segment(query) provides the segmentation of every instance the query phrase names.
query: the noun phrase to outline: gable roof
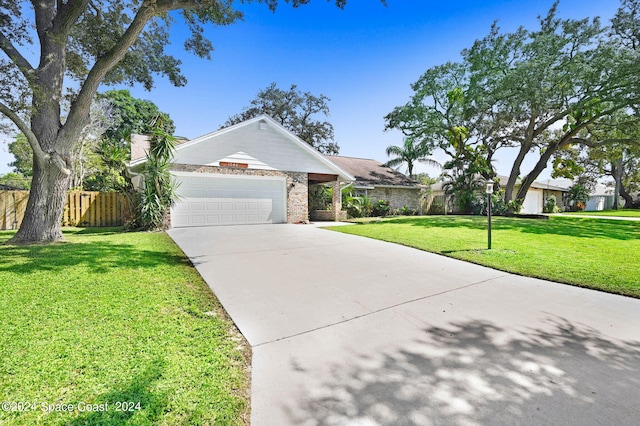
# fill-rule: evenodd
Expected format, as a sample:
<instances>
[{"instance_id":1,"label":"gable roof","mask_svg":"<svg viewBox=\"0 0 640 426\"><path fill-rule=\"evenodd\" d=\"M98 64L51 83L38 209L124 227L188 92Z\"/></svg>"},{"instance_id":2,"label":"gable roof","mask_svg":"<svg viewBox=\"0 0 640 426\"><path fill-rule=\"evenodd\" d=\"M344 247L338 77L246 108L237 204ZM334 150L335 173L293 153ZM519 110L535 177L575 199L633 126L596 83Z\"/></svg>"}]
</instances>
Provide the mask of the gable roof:
<instances>
[{"instance_id":1,"label":"gable roof","mask_svg":"<svg viewBox=\"0 0 640 426\"><path fill-rule=\"evenodd\" d=\"M389 167L385 166L381 163L372 159L368 159L338 156L327 156L331 161L355 177L355 187L407 187L416 188L420 186L420 183Z\"/></svg>"},{"instance_id":2,"label":"gable roof","mask_svg":"<svg viewBox=\"0 0 640 426\"><path fill-rule=\"evenodd\" d=\"M338 175L340 181L353 181L354 177L337 165L326 158L318 151L299 138L268 115L263 114L246 121L212 132L176 146L172 162L179 164L210 165L215 166L223 162L238 162L240 158L249 168ZM146 161L146 157L131 161L130 166L134 167Z\"/></svg>"}]
</instances>

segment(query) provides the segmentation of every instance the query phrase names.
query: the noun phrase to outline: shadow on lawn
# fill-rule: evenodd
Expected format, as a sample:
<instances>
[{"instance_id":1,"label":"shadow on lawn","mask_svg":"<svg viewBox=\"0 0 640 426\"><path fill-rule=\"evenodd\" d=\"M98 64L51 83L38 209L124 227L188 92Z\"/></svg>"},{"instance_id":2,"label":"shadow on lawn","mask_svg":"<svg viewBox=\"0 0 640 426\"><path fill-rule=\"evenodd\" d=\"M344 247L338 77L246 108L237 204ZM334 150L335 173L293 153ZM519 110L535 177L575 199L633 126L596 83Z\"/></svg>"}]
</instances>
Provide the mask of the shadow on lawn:
<instances>
[{"instance_id":1,"label":"shadow on lawn","mask_svg":"<svg viewBox=\"0 0 640 426\"><path fill-rule=\"evenodd\" d=\"M640 391L640 341L616 341L594 329L556 317L550 317L536 328L522 328L517 331L504 329L486 320L453 322L445 326L425 329L423 336L415 341L393 344L382 354L361 353L344 362L330 366L329 374L300 405L284 405L293 424L383 424L388 425L476 424L635 424L640 416L637 396Z\"/></svg>"},{"instance_id":2,"label":"shadow on lawn","mask_svg":"<svg viewBox=\"0 0 640 426\"><path fill-rule=\"evenodd\" d=\"M141 250L139 246L123 243L115 243L104 240L100 241L95 241L28 246L0 246L0 253L4 261L0 265L0 271L10 271L16 273L32 273L38 271L63 271L70 266L86 266L94 273L103 273L118 268L151 268L165 264L190 264L188 260L180 254L161 250Z\"/></svg>"},{"instance_id":3,"label":"shadow on lawn","mask_svg":"<svg viewBox=\"0 0 640 426\"><path fill-rule=\"evenodd\" d=\"M604 238L620 240L634 240L640 238L640 222L593 219L553 218L549 220L496 217L491 221L493 230L507 230L538 234L551 234L585 238ZM423 227L452 228L464 228L482 230L487 230L487 218L478 216L431 216L423 217L393 219L370 225L377 226L381 224L406 224Z\"/></svg>"}]
</instances>

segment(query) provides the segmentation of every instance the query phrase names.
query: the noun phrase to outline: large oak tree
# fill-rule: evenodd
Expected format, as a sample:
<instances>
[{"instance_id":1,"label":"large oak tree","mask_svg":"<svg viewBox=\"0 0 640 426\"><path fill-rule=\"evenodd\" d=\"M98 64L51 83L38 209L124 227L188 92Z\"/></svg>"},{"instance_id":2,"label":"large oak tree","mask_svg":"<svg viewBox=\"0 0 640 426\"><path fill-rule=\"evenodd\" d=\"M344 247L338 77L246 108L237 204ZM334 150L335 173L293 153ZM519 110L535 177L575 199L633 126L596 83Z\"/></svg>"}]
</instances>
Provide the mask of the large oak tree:
<instances>
[{"instance_id":1,"label":"large oak tree","mask_svg":"<svg viewBox=\"0 0 640 426\"><path fill-rule=\"evenodd\" d=\"M505 190L505 201L509 202L512 198L521 203L533 181L540 175L556 152L577 143L587 143L580 134L618 111L637 107L640 100L640 62L637 51L621 41L621 37L602 26L597 18L577 20L557 18L557 2L546 16L539 18L539 27L532 30L522 28L510 33L502 32L495 24L488 35L463 52L461 62L447 64L429 69L412 87L416 91L409 103L393 110L387 117L387 128L395 128L444 150L458 152L461 144L480 147L488 166L485 178L492 179L491 161L497 150L509 147L517 150ZM531 170L522 170L528 156L539 156ZM620 24L622 29L628 28L628 24ZM451 137L463 133L464 138ZM625 1L626 6L637 1ZM520 180L520 187L514 191Z\"/></svg>"},{"instance_id":2,"label":"large oak tree","mask_svg":"<svg viewBox=\"0 0 640 426\"><path fill-rule=\"evenodd\" d=\"M286 91L277 87L275 82L266 88L259 91L256 97L244 111L229 118L222 127L227 127L250 119L262 114L266 114L270 116L301 139L324 154L336 156L339 152L339 147L334 138L334 129L332 124L324 118L329 116L329 98L321 94L317 97L309 92L303 92L293 85Z\"/></svg>"},{"instance_id":3,"label":"large oak tree","mask_svg":"<svg viewBox=\"0 0 640 426\"><path fill-rule=\"evenodd\" d=\"M233 8L234 0L33 0L29 1L0 0L0 112L25 135L33 152L34 162L32 186L25 216L20 229L12 239L12 243L50 242L62 240L61 219L72 161L71 154L89 120L90 106L100 84L141 83L148 89L152 89L154 75L165 75L175 86L183 85L187 82L180 69L180 61L163 50L168 43L171 23L178 18L177 12L192 32L184 44L185 50L202 57L209 57L213 45L203 34L203 25L209 23L219 25L231 24L243 16ZM275 10L278 0L254 0ZM309 0L284 0L296 7ZM347 0L335 0L336 6L343 7ZM29 52L38 51L38 58L32 59ZM65 101L69 108L62 108Z\"/></svg>"}]
</instances>

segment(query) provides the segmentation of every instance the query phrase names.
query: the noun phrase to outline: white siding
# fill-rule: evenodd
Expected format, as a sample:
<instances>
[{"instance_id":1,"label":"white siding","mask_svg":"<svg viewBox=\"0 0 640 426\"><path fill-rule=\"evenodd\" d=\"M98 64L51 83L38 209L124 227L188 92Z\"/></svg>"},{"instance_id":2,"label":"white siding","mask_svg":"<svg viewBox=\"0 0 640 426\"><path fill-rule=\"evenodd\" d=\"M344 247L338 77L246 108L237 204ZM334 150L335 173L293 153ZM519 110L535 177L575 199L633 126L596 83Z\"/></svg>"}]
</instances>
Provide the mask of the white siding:
<instances>
[{"instance_id":1,"label":"white siding","mask_svg":"<svg viewBox=\"0 0 640 426\"><path fill-rule=\"evenodd\" d=\"M202 165L215 164L226 159L236 158L240 155L251 159L249 168L255 168L312 173L318 173L335 174L335 170L314 156L270 123L266 122L265 128L261 129L259 120L226 132L212 134L209 138L196 139L197 143L187 143L176 151L173 162L180 164Z\"/></svg>"}]
</instances>

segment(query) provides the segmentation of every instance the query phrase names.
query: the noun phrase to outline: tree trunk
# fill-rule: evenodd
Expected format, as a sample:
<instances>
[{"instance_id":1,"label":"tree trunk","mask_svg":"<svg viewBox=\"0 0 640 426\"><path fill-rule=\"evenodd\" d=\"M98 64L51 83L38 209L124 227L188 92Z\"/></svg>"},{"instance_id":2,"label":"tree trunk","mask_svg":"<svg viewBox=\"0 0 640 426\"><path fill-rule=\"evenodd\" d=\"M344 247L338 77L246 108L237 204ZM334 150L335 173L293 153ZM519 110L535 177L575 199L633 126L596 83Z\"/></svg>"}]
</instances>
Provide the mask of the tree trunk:
<instances>
[{"instance_id":1,"label":"tree trunk","mask_svg":"<svg viewBox=\"0 0 640 426\"><path fill-rule=\"evenodd\" d=\"M61 229L62 219L68 186L69 176L63 173L57 165L47 161L42 169L35 161L34 164L34 173L25 215L19 230L7 243L12 244L46 243L64 241Z\"/></svg>"},{"instance_id":2,"label":"tree trunk","mask_svg":"<svg viewBox=\"0 0 640 426\"><path fill-rule=\"evenodd\" d=\"M547 166L549 161L555 152L560 148L560 144L550 144L540 158L532 170L522 181L515 198L521 204L523 203L527 193L531 185L537 178L540 174Z\"/></svg>"},{"instance_id":3,"label":"tree trunk","mask_svg":"<svg viewBox=\"0 0 640 426\"><path fill-rule=\"evenodd\" d=\"M620 186L620 192L619 190L620 195L625 201L624 209L625 208L633 208L633 199L631 196L626 190L626 189L621 181Z\"/></svg>"},{"instance_id":4,"label":"tree trunk","mask_svg":"<svg viewBox=\"0 0 640 426\"><path fill-rule=\"evenodd\" d=\"M619 203L622 174L622 159L617 159L612 165L612 170L615 183L614 190L614 198L613 209L618 211L619 207Z\"/></svg>"},{"instance_id":5,"label":"tree trunk","mask_svg":"<svg viewBox=\"0 0 640 426\"><path fill-rule=\"evenodd\" d=\"M516 183L518 178L520 174L520 169L525 157L529 151L530 147L529 145L523 143L521 146L517 156L512 167L505 190L505 203L510 202L513 198L513 194Z\"/></svg>"}]
</instances>

